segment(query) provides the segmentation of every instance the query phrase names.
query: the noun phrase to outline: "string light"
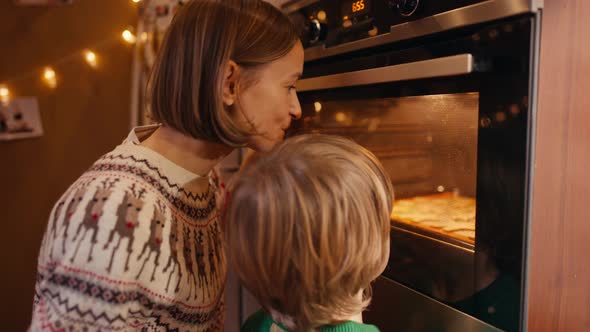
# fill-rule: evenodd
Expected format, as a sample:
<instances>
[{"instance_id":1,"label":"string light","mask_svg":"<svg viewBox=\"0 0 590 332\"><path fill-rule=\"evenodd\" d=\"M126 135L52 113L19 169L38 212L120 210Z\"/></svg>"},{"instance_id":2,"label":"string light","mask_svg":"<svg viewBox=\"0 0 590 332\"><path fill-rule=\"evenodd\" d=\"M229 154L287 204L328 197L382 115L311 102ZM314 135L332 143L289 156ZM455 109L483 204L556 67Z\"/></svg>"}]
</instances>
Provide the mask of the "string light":
<instances>
[{"instance_id":1,"label":"string light","mask_svg":"<svg viewBox=\"0 0 590 332\"><path fill-rule=\"evenodd\" d=\"M86 49L64 57L55 63L57 65L63 65L64 63L68 63L80 56L81 53L86 63L93 68L98 68L99 56L92 50ZM6 101L11 98L11 93L7 83L24 80L39 75L36 68L17 77L3 80L4 83L0 84L0 101ZM53 89L57 87L58 79L55 71L52 67L48 66L42 69L41 78L44 84ZM125 42L132 44L137 42L137 38L133 33L133 28L130 27L121 33L121 35ZM102 47L105 45L112 43L117 40L113 37L96 44ZM148 34L144 32L140 36L143 41L148 41Z\"/></svg>"},{"instance_id":2,"label":"string light","mask_svg":"<svg viewBox=\"0 0 590 332\"><path fill-rule=\"evenodd\" d=\"M137 3L141 1L142 0L132 0L132 2Z\"/></svg>"},{"instance_id":3,"label":"string light","mask_svg":"<svg viewBox=\"0 0 590 332\"><path fill-rule=\"evenodd\" d=\"M84 52L84 56L86 61L91 67L96 68L97 66L97 58L96 54L92 51L91 50L87 50Z\"/></svg>"},{"instance_id":4,"label":"string light","mask_svg":"<svg viewBox=\"0 0 590 332\"><path fill-rule=\"evenodd\" d=\"M136 37L131 31L127 29L128 30L123 31L122 36L122 37L127 43L131 44L135 43L137 38Z\"/></svg>"},{"instance_id":5,"label":"string light","mask_svg":"<svg viewBox=\"0 0 590 332\"><path fill-rule=\"evenodd\" d=\"M0 85L0 101L7 101L10 97L10 90L4 85Z\"/></svg>"},{"instance_id":6,"label":"string light","mask_svg":"<svg viewBox=\"0 0 590 332\"><path fill-rule=\"evenodd\" d=\"M47 85L51 88L55 88L57 85L57 80L55 71L50 67L46 67L44 70L43 77L44 80Z\"/></svg>"}]
</instances>

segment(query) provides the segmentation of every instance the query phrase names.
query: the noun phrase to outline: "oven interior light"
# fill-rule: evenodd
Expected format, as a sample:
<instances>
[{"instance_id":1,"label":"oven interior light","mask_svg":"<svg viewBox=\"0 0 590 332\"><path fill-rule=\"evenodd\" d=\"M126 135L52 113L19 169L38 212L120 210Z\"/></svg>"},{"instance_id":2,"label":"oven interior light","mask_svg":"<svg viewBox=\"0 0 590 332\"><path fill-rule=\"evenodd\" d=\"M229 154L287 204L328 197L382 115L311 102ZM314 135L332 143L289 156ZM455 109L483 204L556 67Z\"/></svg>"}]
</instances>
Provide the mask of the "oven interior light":
<instances>
[{"instance_id":1,"label":"oven interior light","mask_svg":"<svg viewBox=\"0 0 590 332\"><path fill-rule=\"evenodd\" d=\"M321 112L322 108L322 104L319 102L314 102L314 108L316 113L317 113Z\"/></svg>"}]
</instances>

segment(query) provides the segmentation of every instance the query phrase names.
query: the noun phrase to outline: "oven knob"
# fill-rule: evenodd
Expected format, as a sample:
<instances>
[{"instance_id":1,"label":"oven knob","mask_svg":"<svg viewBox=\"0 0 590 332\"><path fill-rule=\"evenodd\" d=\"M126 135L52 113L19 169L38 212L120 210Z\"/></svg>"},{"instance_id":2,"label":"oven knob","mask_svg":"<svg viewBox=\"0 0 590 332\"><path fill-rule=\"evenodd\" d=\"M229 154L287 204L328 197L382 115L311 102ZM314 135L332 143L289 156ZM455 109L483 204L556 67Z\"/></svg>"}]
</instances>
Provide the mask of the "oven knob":
<instances>
[{"instance_id":1,"label":"oven knob","mask_svg":"<svg viewBox=\"0 0 590 332\"><path fill-rule=\"evenodd\" d=\"M391 9L397 9L399 13L403 16L410 16L414 14L417 10L419 6L420 2L420 0L388 0L389 5Z\"/></svg>"},{"instance_id":2,"label":"oven knob","mask_svg":"<svg viewBox=\"0 0 590 332\"><path fill-rule=\"evenodd\" d=\"M323 32L323 28L321 24L318 19L314 19L310 21L309 20L308 28L308 32L309 42L313 44L320 40L321 35L322 36Z\"/></svg>"}]
</instances>

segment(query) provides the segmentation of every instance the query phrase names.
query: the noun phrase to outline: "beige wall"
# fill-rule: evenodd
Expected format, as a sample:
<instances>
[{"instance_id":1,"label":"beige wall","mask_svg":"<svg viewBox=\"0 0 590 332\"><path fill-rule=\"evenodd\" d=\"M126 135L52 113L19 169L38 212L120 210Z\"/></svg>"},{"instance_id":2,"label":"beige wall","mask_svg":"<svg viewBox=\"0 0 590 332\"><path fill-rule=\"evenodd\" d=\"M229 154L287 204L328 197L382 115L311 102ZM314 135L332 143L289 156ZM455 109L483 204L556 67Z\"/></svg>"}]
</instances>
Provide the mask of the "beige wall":
<instances>
[{"instance_id":1,"label":"beige wall","mask_svg":"<svg viewBox=\"0 0 590 332\"><path fill-rule=\"evenodd\" d=\"M55 67L59 80L57 89L52 91L41 85L39 73L12 83L10 87L14 94L24 96L37 96L45 134L42 138L0 143L0 221L2 228L0 235L0 249L2 265L0 313L1 331L23 331L27 327L31 312L38 249L51 207L61 194L94 160L120 142L128 132L132 48L116 39L127 26L136 24L136 6L129 0L78 0L72 6L58 7L15 7L10 0L0 0L0 82L15 77L19 77L33 69L53 63L63 57L108 38L116 38L111 45L97 51L100 63L99 70L92 70L81 60Z\"/></svg>"}]
</instances>

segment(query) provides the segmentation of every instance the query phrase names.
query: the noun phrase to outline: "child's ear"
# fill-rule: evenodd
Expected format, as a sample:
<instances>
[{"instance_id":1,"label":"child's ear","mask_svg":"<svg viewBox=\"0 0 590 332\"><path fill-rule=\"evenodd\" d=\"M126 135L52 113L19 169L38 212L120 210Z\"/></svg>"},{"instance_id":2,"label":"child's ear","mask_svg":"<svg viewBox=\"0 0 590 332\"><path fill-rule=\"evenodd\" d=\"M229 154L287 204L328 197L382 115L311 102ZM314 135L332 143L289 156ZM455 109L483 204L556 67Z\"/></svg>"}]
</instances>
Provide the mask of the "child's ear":
<instances>
[{"instance_id":1,"label":"child's ear","mask_svg":"<svg viewBox=\"0 0 590 332\"><path fill-rule=\"evenodd\" d=\"M232 106L236 102L237 98L237 86L239 82L239 67L237 63L230 59L224 71L223 93L222 97L224 105L228 106Z\"/></svg>"}]
</instances>

